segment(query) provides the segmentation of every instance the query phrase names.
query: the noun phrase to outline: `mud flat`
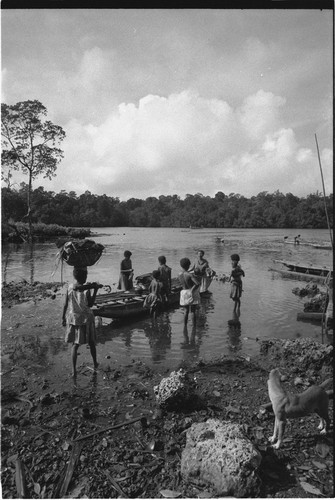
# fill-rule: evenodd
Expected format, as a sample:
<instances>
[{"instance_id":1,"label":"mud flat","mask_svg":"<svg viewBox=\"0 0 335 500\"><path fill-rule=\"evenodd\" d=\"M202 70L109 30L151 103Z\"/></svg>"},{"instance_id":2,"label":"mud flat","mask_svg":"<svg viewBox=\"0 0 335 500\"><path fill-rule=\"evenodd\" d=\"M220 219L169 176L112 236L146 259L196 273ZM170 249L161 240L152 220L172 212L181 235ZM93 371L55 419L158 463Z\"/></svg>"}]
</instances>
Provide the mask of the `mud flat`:
<instances>
[{"instance_id":1,"label":"mud flat","mask_svg":"<svg viewBox=\"0 0 335 500\"><path fill-rule=\"evenodd\" d=\"M197 388L193 404L171 411L163 410L157 406L153 388L169 373L158 373L139 360L130 360L127 365L118 365L105 358L95 373L90 363L81 362L76 382L67 373L67 367L43 365L43 351L36 359L35 350L23 349L15 341L15 325L24 323L27 337L35 331L41 323L39 335L56 335L57 328L52 326L57 319L59 324L60 291L53 289L54 298L41 292L28 300L35 301L35 315L28 319L25 304L15 305L16 298L6 303L2 312L7 341L6 361L2 376L2 498L17 498L20 492L31 498L58 498L69 496L76 498L163 498L206 498L215 497L215 493L207 486L184 481L180 473L181 454L185 446L187 429L193 424L214 418L242 425L247 437L262 455L259 473L262 486L261 497L296 498L333 497L333 421L328 436L320 435L317 429L318 419L316 415L289 421L282 449L276 451L270 445L267 438L273 434L274 413L261 409L268 402L267 381L269 370L278 366L286 376L286 386L292 392L300 392L310 384L318 383L333 375L333 347L329 344L320 344L308 338L291 341L274 339L259 343L259 354L256 358L223 357L182 367L196 380ZM45 322L39 323L41 316L48 316L50 328L45 332ZM330 416L334 406L330 399Z\"/></svg>"}]
</instances>

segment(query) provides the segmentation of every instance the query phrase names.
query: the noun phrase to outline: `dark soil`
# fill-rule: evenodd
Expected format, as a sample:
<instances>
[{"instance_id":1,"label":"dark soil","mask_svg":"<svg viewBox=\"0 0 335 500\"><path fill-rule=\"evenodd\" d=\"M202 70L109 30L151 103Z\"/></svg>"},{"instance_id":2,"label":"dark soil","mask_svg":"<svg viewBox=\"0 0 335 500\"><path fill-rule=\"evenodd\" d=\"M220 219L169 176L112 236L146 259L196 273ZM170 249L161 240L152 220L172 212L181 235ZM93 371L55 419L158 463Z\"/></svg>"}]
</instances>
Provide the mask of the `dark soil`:
<instances>
[{"instance_id":1,"label":"dark soil","mask_svg":"<svg viewBox=\"0 0 335 500\"><path fill-rule=\"evenodd\" d=\"M18 498L24 492L27 498L161 498L210 498L216 495L208 486L184 482L180 474L181 455L186 441L186 430L194 423L203 422L210 418L236 422L242 425L246 435L260 452L263 458L259 471L262 482L262 497L290 498L333 497L333 421L328 436L321 436L317 430L318 420L316 415L293 420L288 423L283 445L280 450L274 450L267 441L273 431L274 417L272 412L262 409L261 405L268 403L267 382L269 369L279 366L286 377L285 385L290 392L300 392L312 383L318 383L332 375L333 347L306 340L292 341L271 340L260 345L260 355L255 359L222 357L209 363L199 362L195 365L183 367L197 382L197 396L192 403L176 411L162 411L156 404L153 387L161 381L163 375L153 371L140 361L133 360L126 366L113 366L90 374L90 386L85 390L78 388L75 383L55 392L53 381L48 376L17 378L4 374L2 378L2 498ZM25 291L15 293L5 286L2 299L6 305L30 295L27 286ZM57 291L55 284L35 288L35 300L45 297L50 301ZM333 400L330 399L330 412L332 416ZM103 388L97 381L103 380Z\"/></svg>"},{"instance_id":2,"label":"dark soil","mask_svg":"<svg viewBox=\"0 0 335 500\"><path fill-rule=\"evenodd\" d=\"M37 281L30 283L25 280L18 282L14 282L4 283L2 286L2 306L9 307L15 304L17 304L31 300L38 301L49 298L55 299L58 291L63 287L62 283L58 282L42 283Z\"/></svg>"}]
</instances>

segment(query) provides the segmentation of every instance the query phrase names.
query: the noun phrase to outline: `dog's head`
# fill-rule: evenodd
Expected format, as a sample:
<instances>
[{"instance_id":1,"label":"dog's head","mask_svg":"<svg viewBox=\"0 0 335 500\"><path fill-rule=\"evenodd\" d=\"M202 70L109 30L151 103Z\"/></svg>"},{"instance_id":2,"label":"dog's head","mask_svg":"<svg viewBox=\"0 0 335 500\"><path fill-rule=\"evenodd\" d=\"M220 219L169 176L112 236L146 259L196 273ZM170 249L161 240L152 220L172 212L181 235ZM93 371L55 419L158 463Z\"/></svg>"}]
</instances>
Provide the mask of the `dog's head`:
<instances>
[{"instance_id":1,"label":"dog's head","mask_svg":"<svg viewBox=\"0 0 335 500\"><path fill-rule=\"evenodd\" d=\"M281 378L282 376L278 368L274 368L276 369L272 369L269 374L269 380L277 381L279 383L281 382Z\"/></svg>"}]
</instances>

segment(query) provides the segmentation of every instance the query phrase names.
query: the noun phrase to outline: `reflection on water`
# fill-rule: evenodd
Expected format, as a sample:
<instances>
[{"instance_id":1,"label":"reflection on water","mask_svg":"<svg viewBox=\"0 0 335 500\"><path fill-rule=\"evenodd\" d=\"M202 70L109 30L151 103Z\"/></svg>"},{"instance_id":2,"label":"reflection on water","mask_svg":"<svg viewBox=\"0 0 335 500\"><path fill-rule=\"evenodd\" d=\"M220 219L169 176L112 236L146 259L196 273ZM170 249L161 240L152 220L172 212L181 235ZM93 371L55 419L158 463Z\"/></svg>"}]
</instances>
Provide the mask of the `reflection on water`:
<instances>
[{"instance_id":1,"label":"reflection on water","mask_svg":"<svg viewBox=\"0 0 335 500\"><path fill-rule=\"evenodd\" d=\"M229 284L214 280L210 286L211 295L202 298L197 313L197 321L195 329L190 325L184 330L182 310L177 307L164 312L155 318L143 316L120 322L103 319L98 332L98 359L107 364L106 357L126 364L132 359L140 359L152 366L175 368L182 362L235 352L251 356L259 353L259 345L254 339L311 337L322 342L321 325L317 323L303 323L297 321L297 313L303 310L304 299L292 293L293 287L305 287L307 283L291 280L269 270L273 265L273 259L307 262L330 265L332 261L332 252L301 245L297 247L283 244L283 236L293 237L296 230L222 230L208 229L183 232L179 229L129 228L102 228L93 239L105 246L105 252L98 264L89 269L89 280L112 285L118 281L119 265L125 248L133 252L132 259L136 276L158 268L158 255L165 255L175 277L180 271L179 260L186 255L193 261L198 248L202 248L212 268L218 273L228 274L231 268L230 254L239 253L245 274L240 317L233 315L233 303L229 296ZM60 268L52 278L58 249L54 243L40 244L7 245L2 248L2 278L4 282L23 279L30 281L60 281ZM52 363L70 367L70 354L64 341L55 339L64 335L60 324L61 304L52 304L52 314L46 310L38 321L46 328L40 328L32 337L26 336L23 341L23 347L15 355L17 360L24 360L24 350L28 349L36 364ZM299 231L304 239L324 241L328 239L327 230ZM66 265L63 270L64 281L72 281L72 268ZM90 365L89 353L82 346L80 360ZM217 239L223 233L224 243Z\"/></svg>"},{"instance_id":2,"label":"reflection on water","mask_svg":"<svg viewBox=\"0 0 335 500\"><path fill-rule=\"evenodd\" d=\"M3 355L14 364L18 364L23 367L29 365L29 367L40 368L44 368L48 366L53 359L53 357L59 355L60 351L66 350L66 346L63 341L56 339L47 339L47 341L38 335L20 335L14 339L14 341L8 345L3 345Z\"/></svg>"},{"instance_id":3,"label":"reflection on water","mask_svg":"<svg viewBox=\"0 0 335 500\"><path fill-rule=\"evenodd\" d=\"M18 272L18 276L21 280L25 279L31 284L33 284L35 280L35 258L34 254L35 244L33 243L28 243L20 245L8 245L6 246L2 256L2 275L3 283L13 280L13 271L15 268ZM16 252L20 253L21 259L21 265L11 266L11 259L14 247ZM22 275L20 275L20 271L22 271Z\"/></svg>"},{"instance_id":4,"label":"reflection on water","mask_svg":"<svg viewBox=\"0 0 335 500\"><path fill-rule=\"evenodd\" d=\"M197 331L195 326L190 327L190 328L186 325L183 330L183 340L180 345L182 350L182 359L186 365L193 362L198 359L200 350L201 340L200 335L196 335ZM190 329L190 334L189 332Z\"/></svg>"},{"instance_id":5,"label":"reflection on water","mask_svg":"<svg viewBox=\"0 0 335 500\"><path fill-rule=\"evenodd\" d=\"M240 315L240 311L233 310L232 315L232 319L228 320L228 327L229 349L230 351L235 352L239 351L242 347L241 336L241 328Z\"/></svg>"}]
</instances>

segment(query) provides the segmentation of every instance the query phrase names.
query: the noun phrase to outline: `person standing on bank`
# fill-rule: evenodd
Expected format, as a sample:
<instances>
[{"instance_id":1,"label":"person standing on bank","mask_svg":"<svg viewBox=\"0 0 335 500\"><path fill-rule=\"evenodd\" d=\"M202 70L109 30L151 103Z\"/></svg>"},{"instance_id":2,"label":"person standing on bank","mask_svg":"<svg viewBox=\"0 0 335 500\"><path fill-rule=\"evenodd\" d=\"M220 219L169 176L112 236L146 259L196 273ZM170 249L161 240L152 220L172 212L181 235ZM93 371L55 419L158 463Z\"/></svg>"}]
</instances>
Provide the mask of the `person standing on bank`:
<instances>
[{"instance_id":1,"label":"person standing on bank","mask_svg":"<svg viewBox=\"0 0 335 500\"><path fill-rule=\"evenodd\" d=\"M95 320L94 315L91 309L94 303L98 289L103 286L96 283L89 283L85 285L87 278L87 268L76 268L75 266L73 270L74 284L69 284L64 303L62 321L63 326L67 326L65 337L65 341L72 344L71 354L72 362L72 374L75 378L77 373L76 368L78 350L80 345L85 344L89 345L91 354L93 361L95 371L98 366L96 351L96 337ZM93 288L93 294L90 293Z\"/></svg>"},{"instance_id":2,"label":"person standing on bank","mask_svg":"<svg viewBox=\"0 0 335 500\"><path fill-rule=\"evenodd\" d=\"M127 291L133 288L133 275L132 262L130 258L132 254L128 249L124 253L124 258L121 262L120 267L120 274L118 286L118 289L123 291Z\"/></svg>"},{"instance_id":3,"label":"person standing on bank","mask_svg":"<svg viewBox=\"0 0 335 500\"><path fill-rule=\"evenodd\" d=\"M189 270L191 263L188 258L184 258L180 260L180 264L182 271L179 275L179 280L183 288L180 293L180 304L184 309L184 326L186 326L188 321L189 312L191 311L192 317L192 322L194 327L196 323L196 307L200 302L200 298L199 289L200 285L198 281L194 275L189 272Z\"/></svg>"}]
</instances>

